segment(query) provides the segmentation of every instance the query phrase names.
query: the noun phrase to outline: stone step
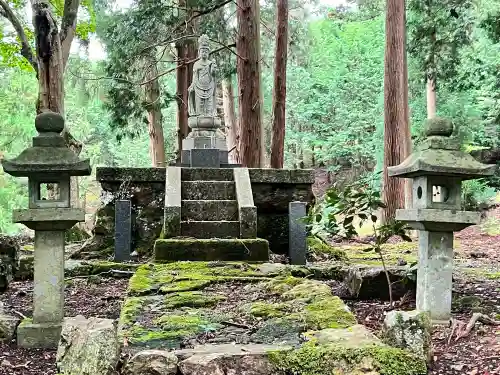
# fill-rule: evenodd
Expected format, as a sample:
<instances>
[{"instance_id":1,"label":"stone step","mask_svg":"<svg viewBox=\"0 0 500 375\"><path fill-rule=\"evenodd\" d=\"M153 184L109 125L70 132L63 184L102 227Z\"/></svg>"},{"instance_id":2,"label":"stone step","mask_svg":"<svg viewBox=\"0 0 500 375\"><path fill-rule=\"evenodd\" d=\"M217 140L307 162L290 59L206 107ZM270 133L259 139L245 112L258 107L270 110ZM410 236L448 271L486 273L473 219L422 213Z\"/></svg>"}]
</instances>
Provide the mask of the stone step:
<instances>
[{"instance_id":1,"label":"stone step","mask_svg":"<svg viewBox=\"0 0 500 375\"><path fill-rule=\"evenodd\" d=\"M235 186L234 181L183 181L181 188L183 200L236 200Z\"/></svg>"},{"instance_id":2,"label":"stone step","mask_svg":"<svg viewBox=\"0 0 500 375\"><path fill-rule=\"evenodd\" d=\"M182 220L187 221L191 220L196 221L237 221L239 217L238 214L238 204L236 200L183 200L181 208L181 216Z\"/></svg>"},{"instance_id":3,"label":"stone step","mask_svg":"<svg viewBox=\"0 0 500 375\"><path fill-rule=\"evenodd\" d=\"M231 168L182 168L181 175L182 181L234 181L233 171Z\"/></svg>"},{"instance_id":4,"label":"stone step","mask_svg":"<svg viewBox=\"0 0 500 375\"><path fill-rule=\"evenodd\" d=\"M239 221L181 221L181 236L186 237L190 237L202 239L223 238L239 238L240 232L240 226Z\"/></svg>"},{"instance_id":5,"label":"stone step","mask_svg":"<svg viewBox=\"0 0 500 375\"><path fill-rule=\"evenodd\" d=\"M154 259L156 262L169 261L242 261L264 262L269 260L269 245L267 241L262 239L166 239L162 240L156 240L154 248Z\"/></svg>"}]
</instances>

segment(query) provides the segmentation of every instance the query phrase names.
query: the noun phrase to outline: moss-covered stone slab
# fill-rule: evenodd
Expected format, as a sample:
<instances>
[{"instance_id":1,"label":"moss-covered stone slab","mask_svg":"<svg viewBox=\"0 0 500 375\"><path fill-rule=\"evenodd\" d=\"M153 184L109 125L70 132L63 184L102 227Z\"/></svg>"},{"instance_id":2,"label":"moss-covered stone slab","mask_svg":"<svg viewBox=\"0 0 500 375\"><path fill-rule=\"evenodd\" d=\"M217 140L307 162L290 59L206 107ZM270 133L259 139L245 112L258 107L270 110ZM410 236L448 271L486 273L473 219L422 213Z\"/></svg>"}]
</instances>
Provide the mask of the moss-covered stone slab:
<instances>
[{"instance_id":1,"label":"moss-covered stone slab","mask_svg":"<svg viewBox=\"0 0 500 375\"><path fill-rule=\"evenodd\" d=\"M386 346L363 326L357 324L355 317L341 299L334 295L327 283L309 278L313 275L303 270L301 278L291 275L299 268L281 265L275 267L237 262L178 262L165 264L153 264L140 266L129 282L128 295L123 304L119 322L120 339L125 343L125 351L134 353L149 349L167 350L178 357L178 374L212 374L218 369L244 375L248 369L263 375L293 374L314 375L343 373L356 374L366 370L373 375L422 375L426 373L425 361L403 350Z\"/></svg>"},{"instance_id":2,"label":"moss-covered stone slab","mask_svg":"<svg viewBox=\"0 0 500 375\"><path fill-rule=\"evenodd\" d=\"M123 303L120 320L120 331L125 340L133 347L164 348L168 349L189 346L192 341L199 344L229 342L272 344L283 339L296 344L301 342L301 332L331 328L345 328L356 324L355 317L338 297L334 296L327 285L319 281L294 277L287 271L262 273L257 265L241 263L207 262L176 262L178 263L144 265L139 268L129 282L128 297Z\"/></svg>"},{"instance_id":3,"label":"moss-covered stone slab","mask_svg":"<svg viewBox=\"0 0 500 375\"><path fill-rule=\"evenodd\" d=\"M155 262L178 261L186 260L193 261L213 261L217 260L232 261L245 261L254 262L267 261L269 258L269 245L267 241L262 239L164 239L155 241L154 254Z\"/></svg>"},{"instance_id":4,"label":"moss-covered stone slab","mask_svg":"<svg viewBox=\"0 0 500 375\"><path fill-rule=\"evenodd\" d=\"M121 263L106 261L100 261L96 260L92 261L83 261L70 259L65 261L65 277L73 277L97 275L102 274L106 274L111 277L130 277L128 272L134 272L139 266L139 264L127 263ZM20 258L19 268L14 276L16 280L26 280L33 279L34 265L34 257L31 255L22 255ZM112 271L117 271L116 273Z\"/></svg>"}]
</instances>

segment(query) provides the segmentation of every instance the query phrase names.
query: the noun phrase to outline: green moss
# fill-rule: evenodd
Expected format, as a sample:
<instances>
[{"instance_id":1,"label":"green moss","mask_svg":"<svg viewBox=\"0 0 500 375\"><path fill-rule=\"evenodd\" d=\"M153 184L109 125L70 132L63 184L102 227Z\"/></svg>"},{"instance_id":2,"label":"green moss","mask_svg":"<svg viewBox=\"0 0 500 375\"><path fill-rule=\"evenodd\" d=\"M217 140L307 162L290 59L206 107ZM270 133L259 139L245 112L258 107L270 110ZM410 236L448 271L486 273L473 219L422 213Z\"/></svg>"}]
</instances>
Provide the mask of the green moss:
<instances>
[{"instance_id":1,"label":"green moss","mask_svg":"<svg viewBox=\"0 0 500 375\"><path fill-rule=\"evenodd\" d=\"M24 318L19 324L19 326L21 326L28 325L33 323L33 320L34 319L26 317L28 318Z\"/></svg>"},{"instance_id":2,"label":"green moss","mask_svg":"<svg viewBox=\"0 0 500 375\"><path fill-rule=\"evenodd\" d=\"M289 374L312 375L355 374L376 371L381 375L422 375L427 374L425 362L405 351L400 349L376 345L358 348L347 348L336 345L318 345L314 342L308 342L298 349L290 351L270 352L269 358L275 369Z\"/></svg>"},{"instance_id":3,"label":"green moss","mask_svg":"<svg viewBox=\"0 0 500 375\"><path fill-rule=\"evenodd\" d=\"M282 294L290 290L298 284L302 283L303 279L291 276L286 276L284 277L278 277L273 279L266 283L265 287L269 292L277 294Z\"/></svg>"},{"instance_id":4,"label":"green moss","mask_svg":"<svg viewBox=\"0 0 500 375\"><path fill-rule=\"evenodd\" d=\"M180 292L173 294L165 296L164 304L167 309L170 309L182 307L210 307L215 305L222 301L226 300L226 297L219 295L207 295L206 293L198 292Z\"/></svg>"},{"instance_id":5,"label":"green moss","mask_svg":"<svg viewBox=\"0 0 500 375\"><path fill-rule=\"evenodd\" d=\"M123 302L121 310L119 320L121 326L126 326L132 324L134 320L138 317L144 304L144 298L140 297L129 297Z\"/></svg>"},{"instance_id":6,"label":"green moss","mask_svg":"<svg viewBox=\"0 0 500 375\"><path fill-rule=\"evenodd\" d=\"M348 259L346 253L342 248L338 247L331 246L325 243L318 238L314 236L307 237L308 248L310 252L317 254L323 254L328 256L328 257L338 261L347 261Z\"/></svg>"},{"instance_id":7,"label":"green moss","mask_svg":"<svg viewBox=\"0 0 500 375\"><path fill-rule=\"evenodd\" d=\"M199 333L211 331L215 331L223 326L202 316L196 315L164 315L154 321L154 324L160 326L163 331L169 331L173 335L177 334L179 336L190 336Z\"/></svg>"},{"instance_id":8,"label":"green moss","mask_svg":"<svg viewBox=\"0 0 500 375\"><path fill-rule=\"evenodd\" d=\"M205 332L215 331L223 326L203 316L197 312L194 314L182 315L163 315L153 321L153 327L147 328L139 324L135 324L123 332L122 336L126 338L130 343L142 346L154 347L157 346L164 348L178 348L183 340Z\"/></svg>"},{"instance_id":9,"label":"green moss","mask_svg":"<svg viewBox=\"0 0 500 375\"><path fill-rule=\"evenodd\" d=\"M260 302L256 302L244 307L244 310L247 310L249 314L255 317L270 318L283 316L289 308L288 304L280 303L272 303Z\"/></svg>"},{"instance_id":10,"label":"green moss","mask_svg":"<svg viewBox=\"0 0 500 375\"><path fill-rule=\"evenodd\" d=\"M32 252L34 251L34 245L28 244L29 245L25 245L21 247L22 250Z\"/></svg>"},{"instance_id":11,"label":"green moss","mask_svg":"<svg viewBox=\"0 0 500 375\"><path fill-rule=\"evenodd\" d=\"M134 271L140 266L137 264L121 263L115 262L102 261L98 262L91 262L91 274L97 274L105 272L108 272L112 270L129 271Z\"/></svg>"},{"instance_id":12,"label":"green moss","mask_svg":"<svg viewBox=\"0 0 500 375\"><path fill-rule=\"evenodd\" d=\"M350 312L346 305L342 302L340 298L335 296L331 297L327 297L318 299L305 307L303 318L309 330L319 330L329 328L346 328L357 323L356 319L352 312Z\"/></svg>"},{"instance_id":13,"label":"green moss","mask_svg":"<svg viewBox=\"0 0 500 375\"><path fill-rule=\"evenodd\" d=\"M500 279L500 272L494 272L487 270L479 268L471 268L469 269L464 269L464 272L472 276L475 276L482 279L492 280L496 280Z\"/></svg>"},{"instance_id":14,"label":"green moss","mask_svg":"<svg viewBox=\"0 0 500 375\"><path fill-rule=\"evenodd\" d=\"M382 247L384 258L388 264L393 264L397 263L399 259L402 259L409 263L417 262L417 242L399 242L397 243L384 244ZM351 262L371 265L381 265L379 255L372 251L366 251L371 247L368 245L358 245L356 246L343 246L342 248L346 253Z\"/></svg>"},{"instance_id":15,"label":"green moss","mask_svg":"<svg viewBox=\"0 0 500 375\"><path fill-rule=\"evenodd\" d=\"M283 293L282 297L287 300L305 299L310 300L314 300L312 299L327 297L332 295L330 287L327 285L318 281L310 280L301 280L301 282L288 291Z\"/></svg>"},{"instance_id":16,"label":"green moss","mask_svg":"<svg viewBox=\"0 0 500 375\"><path fill-rule=\"evenodd\" d=\"M182 336L181 332L164 331L154 330L148 329L140 325L133 325L129 330L125 331L123 335L130 343L134 344L150 346L154 347L156 342L168 348L174 348L178 346L178 343Z\"/></svg>"},{"instance_id":17,"label":"green moss","mask_svg":"<svg viewBox=\"0 0 500 375\"><path fill-rule=\"evenodd\" d=\"M210 285L214 280L182 280L180 281L173 281L173 282L163 286L160 289L161 292L167 293L176 292L193 291L202 289Z\"/></svg>"}]
</instances>

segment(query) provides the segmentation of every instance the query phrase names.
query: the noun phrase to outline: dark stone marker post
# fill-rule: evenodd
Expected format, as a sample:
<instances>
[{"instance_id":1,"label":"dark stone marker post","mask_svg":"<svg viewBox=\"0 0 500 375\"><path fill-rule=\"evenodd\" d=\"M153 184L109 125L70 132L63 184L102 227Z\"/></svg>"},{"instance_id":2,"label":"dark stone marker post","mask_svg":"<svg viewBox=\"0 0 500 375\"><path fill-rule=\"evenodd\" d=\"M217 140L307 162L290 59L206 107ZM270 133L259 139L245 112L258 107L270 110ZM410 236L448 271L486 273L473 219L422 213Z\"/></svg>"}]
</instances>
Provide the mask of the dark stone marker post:
<instances>
[{"instance_id":1,"label":"dark stone marker post","mask_svg":"<svg viewBox=\"0 0 500 375\"><path fill-rule=\"evenodd\" d=\"M306 265L307 243L307 238L306 223L302 220L306 215L306 203L302 202L289 202L289 255L291 260L291 264L296 265Z\"/></svg>"},{"instance_id":2,"label":"dark stone marker post","mask_svg":"<svg viewBox=\"0 0 500 375\"><path fill-rule=\"evenodd\" d=\"M115 261L120 261L122 262L131 260L131 248L132 234L131 211L131 200L117 200L115 203Z\"/></svg>"}]
</instances>

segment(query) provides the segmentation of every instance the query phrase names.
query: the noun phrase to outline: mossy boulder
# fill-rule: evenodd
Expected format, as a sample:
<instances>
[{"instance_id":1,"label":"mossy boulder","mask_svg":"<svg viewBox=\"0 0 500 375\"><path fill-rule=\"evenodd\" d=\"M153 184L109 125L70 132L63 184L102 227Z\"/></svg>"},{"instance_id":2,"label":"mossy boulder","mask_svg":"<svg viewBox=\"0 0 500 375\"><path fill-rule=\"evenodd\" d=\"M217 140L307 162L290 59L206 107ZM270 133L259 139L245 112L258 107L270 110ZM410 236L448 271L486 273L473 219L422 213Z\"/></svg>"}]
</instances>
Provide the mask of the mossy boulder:
<instances>
[{"instance_id":1,"label":"mossy boulder","mask_svg":"<svg viewBox=\"0 0 500 375\"><path fill-rule=\"evenodd\" d=\"M323 241L317 237L313 236L309 236L307 239L308 250L309 254L309 258L311 258L314 260L325 260L344 261L342 262L348 261L348 257L345 251L340 247L335 247L328 244Z\"/></svg>"},{"instance_id":2,"label":"mossy boulder","mask_svg":"<svg viewBox=\"0 0 500 375\"><path fill-rule=\"evenodd\" d=\"M432 325L429 313L418 311L390 311L385 318L383 332L384 341L390 345L396 347L409 350L427 361L430 361L432 344L431 339Z\"/></svg>"},{"instance_id":3,"label":"mossy boulder","mask_svg":"<svg viewBox=\"0 0 500 375\"><path fill-rule=\"evenodd\" d=\"M13 279L19 267L19 255L20 247L19 243L16 238L3 235L0 235L0 293L6 290L9 284Z\"/></svg>"},{"instance_id":4,"label":"mossy boulder","mask_svg":"<svg viewBox=\"0 0 500 375\"><path fill-rule=\"evenodd\" d=\"M427 375L426 363L422 359L404 350L379 344L375 344L358 347L346 343L321 345L314 341L310 341L297 349L288 351L278 351L269 353L269 359L275 370L287 374L315 375L346 374L395 375Z\"/></svg>"},{"instance_id":5,"label":"mossy boulder","mask_svg":"<svg viewBox=\"0 0 500 375\"><path fill-rule=\"evenodd\" d=\"M71 228L65 232L65 242L67 243L71 243L84 241L90 238L91 237L89 233L88 233L83 229L76 225Z\"/></svg>"}]
</instances>

